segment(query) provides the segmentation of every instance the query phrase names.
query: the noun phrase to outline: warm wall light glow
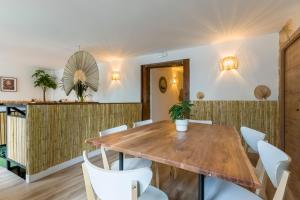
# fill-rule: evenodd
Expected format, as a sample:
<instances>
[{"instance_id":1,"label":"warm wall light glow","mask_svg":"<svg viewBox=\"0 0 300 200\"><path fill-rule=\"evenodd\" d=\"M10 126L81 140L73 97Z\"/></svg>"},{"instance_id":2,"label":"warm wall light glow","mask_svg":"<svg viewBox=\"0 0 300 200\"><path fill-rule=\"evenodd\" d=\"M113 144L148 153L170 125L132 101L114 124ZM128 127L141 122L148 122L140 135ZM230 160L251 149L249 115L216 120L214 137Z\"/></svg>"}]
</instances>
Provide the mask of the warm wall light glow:
<instances>
[{"instance_id":1,"label":"warm wall light glow","mask_svg":"<svg viewBox=\"0 0 300 200\"><path fill-rule=\"evenodd\" d=\"M226 56L228 57L224 57L221 61L220 65L221 65L220 67L222 71L227 70L238 69L238 61L236 56Z\"/></svg>"},{"instance_id":2,"label":"warm wall light glow","mask_svg":"<svg viewBox=\"0 0 300 200\"><path fill-rule=\"evenodd\" d=\"M177 78L175 77L173 77L171 81L171 84L176 85L177 85Z\"/></svg>"},{"instance_id":3,"label":"warm wall light glow","mask_svg":"<svg viewBox=\"0 0 300 200\"><path fill-rule=\"evenodd\" d=\"M120 75L119 71L113 71L112 74L112 80L117 81L115 80L120 80Z\"/></svg>"}]
</instances>

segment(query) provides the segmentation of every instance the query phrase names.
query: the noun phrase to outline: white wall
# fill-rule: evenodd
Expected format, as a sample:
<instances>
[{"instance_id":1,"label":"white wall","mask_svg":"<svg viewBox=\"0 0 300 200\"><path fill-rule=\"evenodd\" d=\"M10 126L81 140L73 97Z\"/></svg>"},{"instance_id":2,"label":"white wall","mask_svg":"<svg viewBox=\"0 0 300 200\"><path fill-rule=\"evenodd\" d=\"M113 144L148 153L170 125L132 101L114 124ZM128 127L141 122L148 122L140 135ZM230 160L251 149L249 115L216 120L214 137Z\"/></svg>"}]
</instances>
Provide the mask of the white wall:
<instances>
[{"instance_id":1,"label":"white wall","mask_svg":"<svg viewBox=\"0 0 300 200\"><path fill-rule=\"evenodd\" d=\"M9 77L14 77L18 79L17 82L17 92L1 92L0 90L0 100L30 100L33 98L38 99L42 98L42 92L40 89L36 88L33 87L33 82L32 77L31 77L35 69L34 67L21 67L23 66L16 67L5 65L0 63L0 76Z\"/></svg>"},{"instance_id":2,"label":"white wall","mask_svg":"<svg viewBox=\"0 0 300 200\"><path fill-rule=\"evenodd\" d=\"M205 100L255 100L253 93L254 88L260 84L264 84L270 87L272 92L270 100L277 100L278 96L279 37L277 33L257 37L241 39L227 42L177 50L168 52L168 56L161 58L159 54L154 54L125 59L120 58L104 62L99 61L100 77L100 91L93 95L94 101L107 102L140 102L140 87L141 83L140 76L140 65L188 58L190 59L190 92L192 101L196 99L196 93L199 91L205 92ZM235 71L227 71L221 72L219 69L219 59L230 54L236 54L239 60L239 69ZM111 81L111 72L115 69L120 69L121 80L117 82ZM55 100L65 97L61 92L56 92L53 96ZM63 68L59 71L62 75Z\"/></svg>"},{"instance_id":3,"label":"white wall","mask_svg":"<svg viewBox=\"0 0 300 200\"><path fill-rule=\"evenodd\" d=\"M141 74L139 65L135 59L115 59L110 61L104 61L98 60L99 74L99 88L98 92L88 91L91 96L86 99L104 103L111 102L140 102L140 74ZM77 100L74 92L71 93L69 97L66 97L65 93L62 88L58 88L52 95L53 100L67 99L72 100ZM116 70L120 71L120 81L111 81L112 72ZM63 73L63 69L55 70L56 77L61 80Z\"/></svg>"},{"instance_id":4,"label":"white wall","mask_svg":"<svg viewBox=\"0 0 300 200\"><path fill-rule=\"evenodd\" d=\"M271 88L272 94L271 99L276 100L278 97L278 90L279 42L279 38L277 33L258 37L231 41L223 43L207 45L194 48L185 49L169 52L167 58L159 58L158 55L150 55L137 58L141 64L160 62L170 60L189 58L190 60L190 94L192 100L196 99L196 93L199 91L205 92L205 100L254 100L253 89L260 84L265 84ZM219 62L221 57L232 54L236 54L239 60L239 69L235 71L225 71L221 72L219 69Z\"/></svg>"},{"instance_id":5,"label":"white wall","mask_svg":"<svg viewBox=\"0 0 300 200\"><path fill-rule=\"evenodd\" d=\"M150 99L151 97L150 103L151 103L150 107L151 119L154 121L158 121L165 120L169 119L169 115L168 111L171 106L179 102L179 96L180 90L182 87L182 81L178 81L178 85L176 84L172 84L172 80L175 76L177 80L178 79L182 80L182 78L183 74L181 72L181 78L179 77L177 72L171 68L155 68L150 70ZM164 93L161 92L159 88L159 81L162 76L166 78L167 82L167 91Z\"/></svg>"}]
</instances>

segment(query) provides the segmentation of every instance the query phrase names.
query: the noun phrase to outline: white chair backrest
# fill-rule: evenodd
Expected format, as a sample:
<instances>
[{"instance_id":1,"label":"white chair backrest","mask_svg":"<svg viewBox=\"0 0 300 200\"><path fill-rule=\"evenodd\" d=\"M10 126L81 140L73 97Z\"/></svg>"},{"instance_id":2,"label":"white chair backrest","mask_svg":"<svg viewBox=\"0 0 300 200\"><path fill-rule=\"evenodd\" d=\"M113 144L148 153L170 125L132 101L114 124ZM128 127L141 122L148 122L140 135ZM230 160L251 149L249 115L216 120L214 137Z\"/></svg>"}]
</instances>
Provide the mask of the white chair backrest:
<instances>
[{"instance_id":1,"label":"white chair backrest","mask_svg":"<svg viewBox=\"0 0 300 200\"><path fill-rule=\"evenodd\" d=\"M143 193L146 190L150 183L152 178L152 171L148 168L141 168L133 170L123 171L116 171L106 170L98 167L92 164L88 159L86 152L83 152L84 161L90 180L93 189L97 196L102 200L131 200L132 196L132 183L137 180L139 188L139 195Z\"/></svg>"},{"instance_id":2,"label":"white chair backrest","mask_svg":"<svg viewBox=\"0 0 300 200\"><path fill-rule=\"evenodd\" d=\"M124 131L128 129L127 126L128 125L123 125L121 126L120 126L104 130L99 132L100 137L112 134L119 132Z\"/></svg>"},{"instance_id":3,"label":"white chair backrest","mask_svg":"<svg viewBox=\"0 0 300 200\"><path fill-rule=\"evenodd\" d=\"M247 127L241 127L241 133L244 140L249 147L256 153L258 153L258 150L257 145L258 141L263 140L264 140L265 136L267 135L263 133Z\"/></svg>"},{"instance_id":4,"label":"white chair backrest","mask_svg":"<svg viewBox=\"0 0 300 200\"><path fill-rule=\"evenodd\" d=\"M154 120L151 119L147 120L136 122L133 123L133 128L141 126L146 125L153 123L153 121Z\"/></svg>"},{"instance_id":5,"label":"white chair backrest","mask_svg":"<svg viewBox=\"0 0 300 200\"><path fill-rule=\"evenodd\" d=\"M214 123L210 120L190 120L189 118L189 122L192 123L206 124L211 125Z\"/></svg>"},{"instance_id":6,"label":"white chair backrest","mask_svg":"<svg viewBox=\"0 0 300 200\"><path fill-rule=\"evenodd\" d=\"M99 132L99 135L100 137L110 135L118 132L127 130L127 125L124 125L120 126L104 130ZM104 169L108 170L110 169L108 160L107 156L105 152L105 150L102 146L101 148L101 152L102 158Z\"/></svg>"},{"instance_id":7,"label":"white chair backrest","mask_svg":"<svg viewBox=\"0 0 300 200\"><path fill-rule=\"evenodd\" d=\"M291 161L290 157L287 154L276 147L264 141L258 141L258 151L262 162L267 174L271 181L274 187L277 188L282 178L283 173L287 170L289 165Z\"/></svg>"}]
</instances>

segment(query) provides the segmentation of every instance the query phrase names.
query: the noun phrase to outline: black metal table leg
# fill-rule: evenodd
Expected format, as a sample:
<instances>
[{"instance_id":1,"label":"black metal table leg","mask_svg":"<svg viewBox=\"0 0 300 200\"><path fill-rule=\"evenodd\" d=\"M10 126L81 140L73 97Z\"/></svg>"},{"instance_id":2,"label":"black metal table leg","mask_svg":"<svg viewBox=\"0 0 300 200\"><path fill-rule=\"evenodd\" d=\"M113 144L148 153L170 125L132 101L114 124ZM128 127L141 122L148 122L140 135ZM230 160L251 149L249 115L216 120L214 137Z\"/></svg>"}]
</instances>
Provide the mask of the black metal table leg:
<instances>
[{"instance_id":1,"label":"black metal table leg","mask_svg":"<svg viewBox=\"0 0 300 200\"><path fill-rule=\"evenodd\" d=\"M121 172L124 168L124 156L122 152L119 152L119 169Z\"/></svg>"},{"instance_id":2,"label":"black metal table leg","mask_svg":"<svg viewBox=\"0 0 300 200\"><path fill-rule=\"evenodd\" d=\"M204 200L204 180L205 176L201 174L199 174L198 177L198 200Z\"/></svg>"},{"instance_id":3,"label":"black metal table leg","mask_svg":"<svg viewBox=\"0 0 300 200\"><path fill-rule=\"evenodd\" d=\"M20 176L21 176L21 170L20 166L17 166L17 175Z\"/></svg>"},{"instance_id":4,"label":"black metal table leg","mask_svg":"<svg viewBox=\"0 0 300 200\"><path fill-rule=\"evenodd\" d=\"M6 160L6 164L7 170L11 170L11 164L9 160Z\"/></svg>"}]
</instances>

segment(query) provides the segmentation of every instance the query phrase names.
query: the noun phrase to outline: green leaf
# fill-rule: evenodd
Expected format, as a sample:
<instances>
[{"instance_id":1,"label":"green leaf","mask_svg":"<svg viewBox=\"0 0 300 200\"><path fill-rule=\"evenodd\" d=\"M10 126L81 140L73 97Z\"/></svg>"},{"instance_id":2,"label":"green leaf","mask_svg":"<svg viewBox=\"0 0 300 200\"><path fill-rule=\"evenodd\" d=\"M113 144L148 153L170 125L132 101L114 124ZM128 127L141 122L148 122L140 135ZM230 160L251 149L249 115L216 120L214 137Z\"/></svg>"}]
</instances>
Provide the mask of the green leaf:
<instances>
[{"instance_id":1,"label":"green leaf","mask_svg":"<svg viewBox=\"0 0 300 200\"><path fill-rule=\"evenodd\" d=\"M169 111L170 117L172 121L186 119L191 111L191 107L194 105L189 102L190 101L184 101L182 102L174 105L170 107Z\"/></svg>"},{"instance_id":2,"label":"green leaf","mask_svg":"<svg viewBox=\"0 0 300 200\"><path fill-rule=\"evenodd\" d=\"M57 84L54 77L51 76L44 71L39 69L40 70L36 70L34 74L32 76L34 79L34 87L49 88L55 89L57 88Z\"/></svg>"}]
</instances>

